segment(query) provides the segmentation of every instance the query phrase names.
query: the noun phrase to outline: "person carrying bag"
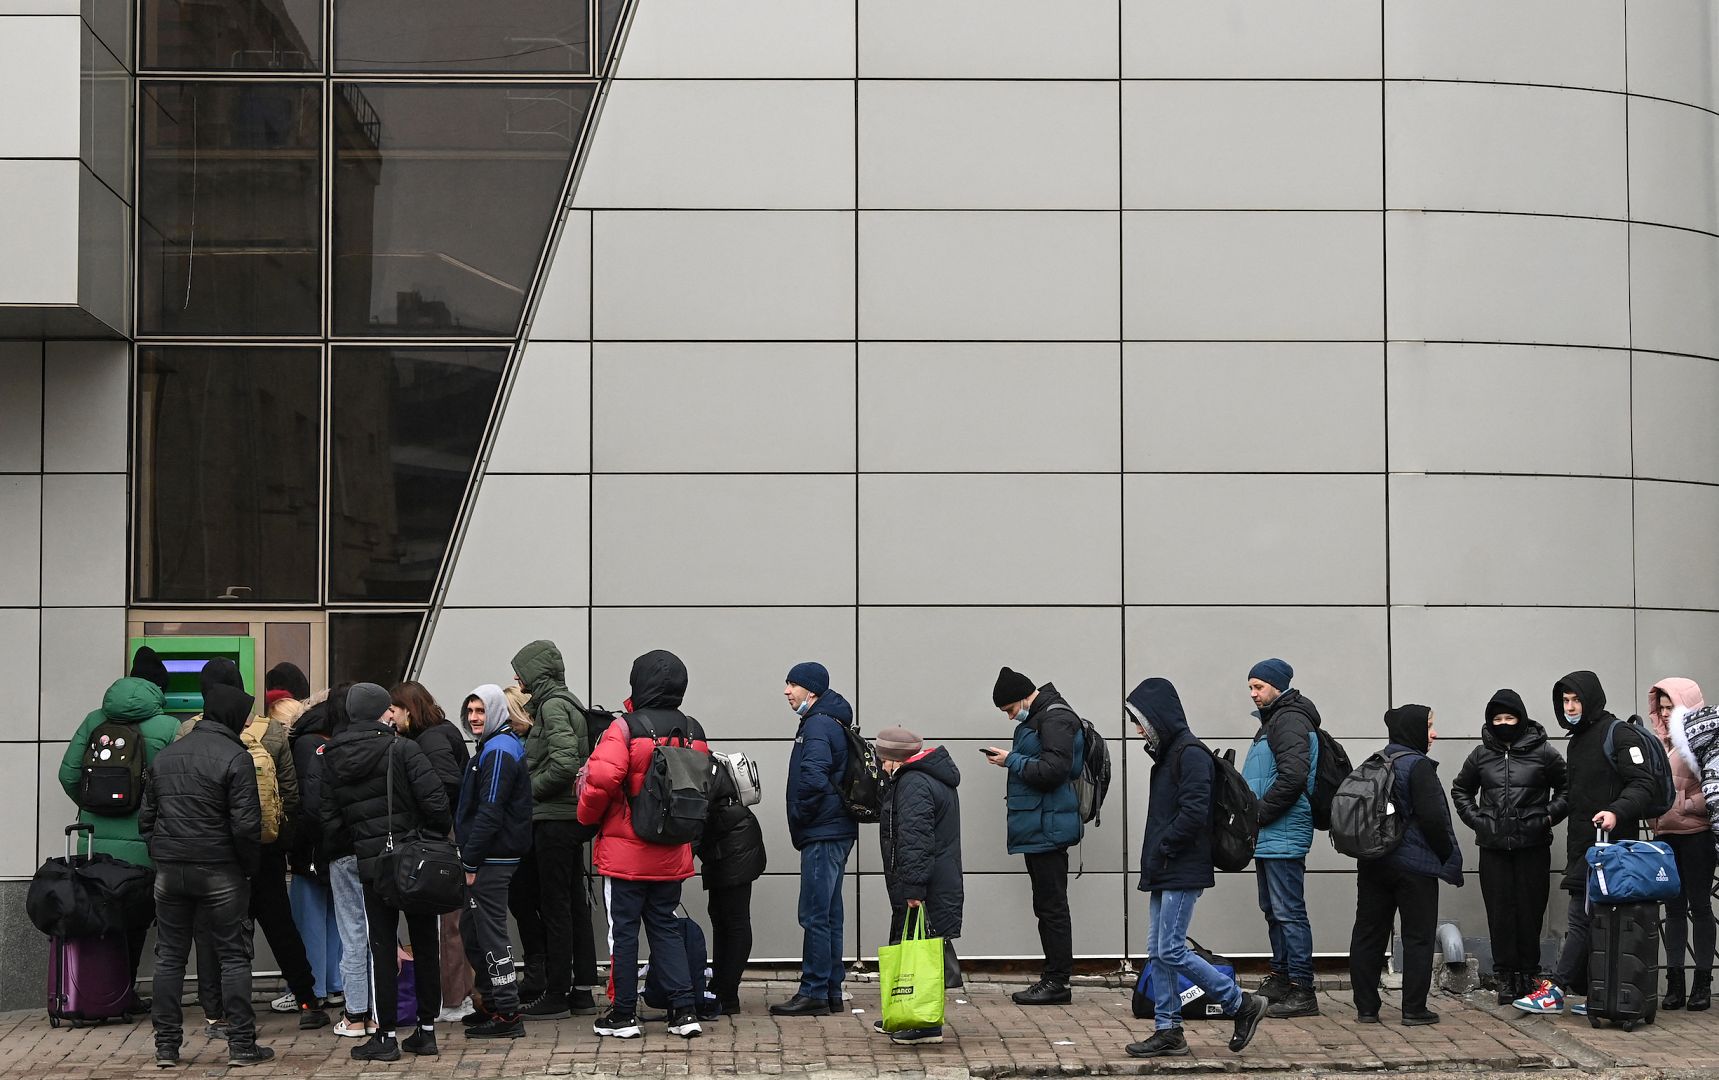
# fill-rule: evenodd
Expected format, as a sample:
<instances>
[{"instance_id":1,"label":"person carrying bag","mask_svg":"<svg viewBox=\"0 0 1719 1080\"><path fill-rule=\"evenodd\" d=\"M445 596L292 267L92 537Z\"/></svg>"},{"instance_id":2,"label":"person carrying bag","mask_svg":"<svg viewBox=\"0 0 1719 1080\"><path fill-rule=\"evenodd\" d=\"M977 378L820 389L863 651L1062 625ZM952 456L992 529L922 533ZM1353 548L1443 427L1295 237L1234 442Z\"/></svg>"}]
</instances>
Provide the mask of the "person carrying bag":
<instances>
[{"instance_id":1,"label":"person carrying bag","mask_svg":"<svg viewBox=\"0 0 1719 1080\"><path fill-rule=\"evenodd\" d=\"M905 933L900 944L879 947L879 963L884 1033L933 1030L941 1031L944 1019L945 988L944 981L944 943L942 938L926 937L924 904L909 908Z\"/></svg>"}]
</instances>

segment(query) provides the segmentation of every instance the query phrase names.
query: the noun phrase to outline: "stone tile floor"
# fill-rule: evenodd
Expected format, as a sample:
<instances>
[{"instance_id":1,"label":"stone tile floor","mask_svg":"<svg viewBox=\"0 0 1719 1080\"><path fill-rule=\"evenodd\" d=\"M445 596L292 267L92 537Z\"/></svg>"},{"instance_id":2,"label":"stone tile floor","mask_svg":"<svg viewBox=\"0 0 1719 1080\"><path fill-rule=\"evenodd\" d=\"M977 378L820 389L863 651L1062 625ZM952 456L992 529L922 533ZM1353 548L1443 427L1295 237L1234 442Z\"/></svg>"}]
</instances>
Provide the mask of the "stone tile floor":
<instances>
[{"instance_id":1,"label":"stone tile floor","mask_svg":"<svg viewBox=\"0 0 1719 1080\"><path fill-rule=\"evenodd\" d=\"M1634 1033L1592 1029L1582 1018L1525 1017L1485 1001L1440 995L1434 1005L1445 1017L1439 1026L1405 1029L1397 1023L1388 993L1383 1025L1356 1025L1346 991L1322 992L1323 1016L1295 1021L1266 1021L1246 1054L1227 1052L1228 1023L1189 1022L1190 1057L1137 1063L1122 1052L1126 1042L1148 1035L1151 1023L1133 1020L1123 990L1080 987L1070 1007L1020 1008L1008 1001L1008 984L978 983L950 995L945 1043L937 1046L898 1048L870 1030L878 1014L876 985L854 984L853 1013L833 1017L777 1020L764 1007L791 994L788 984L750 985L743 994L746 1013L707 1024L704 1037L686 1042L652 1026L641 1041L597 1040L586 1017L533 1024L527 1038L499 1043L471 1043L456 1025L439 1025L440 1056L362 1067L348 1057L352 1043L326 1030L299 1032L295 1017L259 1012L262 1040L279 1054L276 1061L252 1071L259 1075L367 1080L404 1074L469 1078L587 1075L688 1078L796 1074L824 1077L921 1076L942 1080L976 1077L1211 1072L1313 1075L1396 1070L1425 1076L1538 1071L1577 1076L1662 1077L1719 1076L1719 1014L1662 1013L1658 1024ZM63 1080L226 1073L224 1044L192 1033L178 1074L154 1069L149 1023L52 1030L40 1011L0 1014L0 1077Z\"/></svg>"}]
</instances>

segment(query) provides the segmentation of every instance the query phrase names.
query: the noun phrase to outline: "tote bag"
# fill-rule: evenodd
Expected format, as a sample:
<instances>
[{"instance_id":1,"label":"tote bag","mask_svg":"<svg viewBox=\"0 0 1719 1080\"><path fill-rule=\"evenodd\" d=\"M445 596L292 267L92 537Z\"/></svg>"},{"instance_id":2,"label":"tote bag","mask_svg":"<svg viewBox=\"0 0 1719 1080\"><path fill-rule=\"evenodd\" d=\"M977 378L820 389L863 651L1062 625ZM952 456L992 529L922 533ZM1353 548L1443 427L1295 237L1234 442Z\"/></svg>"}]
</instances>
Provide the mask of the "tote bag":
<instances>
[{"instance_id":1,"label":"tote bag","mask_svg":"<svg viewBox=\"0 0 1719 1080\"><path fill-rule=\"evenodd\" d=\"M940 1027L944 1019L945 990L944 981L944 940L926 937L924 909L922 905L909 910L901 944L879 948L879 961L884 1031L895 1032Z\"/></svg>"}]
</instances>

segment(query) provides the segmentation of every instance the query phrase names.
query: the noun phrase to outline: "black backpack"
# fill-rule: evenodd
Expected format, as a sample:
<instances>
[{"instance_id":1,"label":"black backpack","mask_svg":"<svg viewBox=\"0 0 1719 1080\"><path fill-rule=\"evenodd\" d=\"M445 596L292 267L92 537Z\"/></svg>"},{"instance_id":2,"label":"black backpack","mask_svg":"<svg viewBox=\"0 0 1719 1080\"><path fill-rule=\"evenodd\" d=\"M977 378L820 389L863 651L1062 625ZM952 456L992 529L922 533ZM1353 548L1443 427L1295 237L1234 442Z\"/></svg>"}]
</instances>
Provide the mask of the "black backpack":
<instances>
[{"instance_id":1,"label":"black backpack","mask_svg":"<svg viewBox=\"0 0 1719 1080\"><path fill-rule=\"evenodd\" d=\"M880 818L884 776L873 746L859 732L857 723L849 724L837 720L846 740L847 759L839 793L849 816L861 823L877 823Z\"/></svg>"},{"instance_id":2,"label":"black backpack","mask_svg":"<svg viewBox=\"0 0 1719 1080\"><path fill-rule=\"evenodd\" d=\"M549 692L541 700L563 699L570 703L584 718L587 730L588 744L587 753L593 752L606 729L616 718L614 713L599 706L586 706L567 688L563 686Z\"/></svg>"},{"instance_id":3,"label":"black backpack","mask_svg":"<svg viewBox=\"0 0 1719 1080\"><path fill-rule=\"evenodd\" d=\"M1058 703L1048 707L1046 711L1063 710L1075 715L1083 734L1084 752L1080 770L1075 779L1081 823L1101 826L1101 808L1112 780L1112 764L1106 741L1091 722L1081 717L1069 705Z\"/></svg>"},{"instance_id":4,"label":"black backpack","mask_svg":"<svg viewBox=\"0 0 1719 1080\"><path fill-rule=\"evenodd\" d=\"M1221 755L1211 750L1214 761L1212 859L1216 869L1227 872L1238 872L1246 869L1254 857L1258 832L1258 799L1235 765L1235 752L1232 748Z\"/></svg>"},{"instance_id":5,"label":"black backpack","mask_svg":"<svg viewBox=\"0 0 1719 1080\"><path fill-rule=\"evenodd\" d=\"M1632 715L1628 721L1613 717L1604 737L1603 748L1608 767L1616 771L1614 760L1615 736L1619 725L1623 724L1633 728L1643 746L1643 763L1652 773L1656 782L1656 800L1647 807L1642 816L1646 818L1655 818L1669 812L1676 802L1676 790L1668 755L1662 742L1655 733L1648 730L1639 715Z\"/></svg>"},{"instance_id":6,"label":"black backpack","mask_svg":"<svg viewBox=\"0 0 1719 1080\"><path fill-rule=\"evenodd\" d=\"M1390 853L1400 844L1406 831L1408 815L1397 808L1394 797L1396 779L1394 763L1408 753L1386 755L1381 752L1371 756L1339 785L1330 805L1330 840L1339 852L1358 859L1378 859Z\"/></svg>"},{"instance_id":7,"label":"black backpack","mask_svg":"<svg viewBox=\"0 0 1719 1080\"><path fill-rule=\"evenodd\" d=\"M638 838L650 843L672 845L695 843L701 838L710 807L710 795L714 777L708 755L694 748L683 730L676 728L660 738L648 716L630 712L627 716L629 738L650 738L653 744L648 767L639 791L630 800L632 827Z\"/></svg>"},{"instance_id":8,"label":"black backpack","mask_svg":"<svg viewBox=\"0 0 1719 1080\"><path fill-rule=\"evenodd\" d=\"M100 816L122 817L136 813L141 804L146 753L139 725L104 719L92 732L83 756L77 801L80 807Z\"/></svg>"},{"instance_id":9,"label":"black backpack","mask_svg":"<svg viewBox=\"0 0 1719 1080\"><path fill-rule=\"evenodd\" d=\"M1354 770L1349 757L1341 744L1321 727L1313 727L1317 742L1317 759L1314 772L1314 782L1310 800L1314 828L1329 830L1333 828L1333 800L1344 781L1350 777Z\"/></svg>"}]
</instances>

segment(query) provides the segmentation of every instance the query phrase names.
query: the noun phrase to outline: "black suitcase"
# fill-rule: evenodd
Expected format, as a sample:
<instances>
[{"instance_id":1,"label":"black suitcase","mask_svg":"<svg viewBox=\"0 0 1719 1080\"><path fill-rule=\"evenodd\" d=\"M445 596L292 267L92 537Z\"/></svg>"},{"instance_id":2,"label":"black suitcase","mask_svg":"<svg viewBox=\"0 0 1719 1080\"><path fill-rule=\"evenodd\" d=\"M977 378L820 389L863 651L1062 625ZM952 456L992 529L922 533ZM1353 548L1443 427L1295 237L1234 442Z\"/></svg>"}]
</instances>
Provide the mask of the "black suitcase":
<instances>
[{"instance_id":1,"label":"black suitcase","mask_svg":"<svg viewBox=\"0 0 1719 1080\"><path fill-rule=\"evenodd\" d=\"M1595 904L1590 915L1589 992L1587 1007L1590 1026L1599 1027L1605 1020L1620 1025L1626 1032L1655 1021L1658 1005L1660 953L1659 916L1660 906L1656 901L1613 905Z\"/></svg>"}]
</instances>

